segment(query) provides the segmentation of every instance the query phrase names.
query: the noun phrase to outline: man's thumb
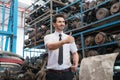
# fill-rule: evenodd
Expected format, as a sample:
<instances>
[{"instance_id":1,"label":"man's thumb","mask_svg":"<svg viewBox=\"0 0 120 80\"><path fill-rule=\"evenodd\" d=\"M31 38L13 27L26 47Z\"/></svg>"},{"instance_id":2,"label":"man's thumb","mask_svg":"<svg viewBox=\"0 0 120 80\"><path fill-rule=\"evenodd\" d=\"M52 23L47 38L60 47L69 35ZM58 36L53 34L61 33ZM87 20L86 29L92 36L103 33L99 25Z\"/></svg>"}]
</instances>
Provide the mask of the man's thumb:
<instances>
[{"instance_id":1,"label":"man's thumb","mask_svg":"<svg viewBox=\"0 0 120 80\"><path fill-rule=\"evenodd\" d=\"M70 35L71 37L72 33L71 31L69 35Z\"/></svg>"}]
</instances>

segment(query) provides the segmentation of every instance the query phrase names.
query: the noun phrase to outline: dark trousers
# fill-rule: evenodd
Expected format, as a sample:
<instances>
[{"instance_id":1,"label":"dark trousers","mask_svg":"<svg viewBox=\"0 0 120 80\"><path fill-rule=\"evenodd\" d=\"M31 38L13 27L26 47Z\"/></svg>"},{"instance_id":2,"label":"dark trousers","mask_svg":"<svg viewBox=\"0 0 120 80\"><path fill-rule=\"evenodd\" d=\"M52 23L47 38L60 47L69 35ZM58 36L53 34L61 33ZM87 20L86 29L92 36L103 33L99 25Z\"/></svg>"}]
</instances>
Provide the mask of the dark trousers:
<instances>
[{"instance_id":1,"label":"dark trousers","mask_svg":"<svg viewBox=\"0 0 120 80\"><path fill-rule=\"evenodd\" d=\"M46 80L73 80L74 75L72 71L59 72L53 71L47 71L46 74Z\"/></svg>"}]
</instances>

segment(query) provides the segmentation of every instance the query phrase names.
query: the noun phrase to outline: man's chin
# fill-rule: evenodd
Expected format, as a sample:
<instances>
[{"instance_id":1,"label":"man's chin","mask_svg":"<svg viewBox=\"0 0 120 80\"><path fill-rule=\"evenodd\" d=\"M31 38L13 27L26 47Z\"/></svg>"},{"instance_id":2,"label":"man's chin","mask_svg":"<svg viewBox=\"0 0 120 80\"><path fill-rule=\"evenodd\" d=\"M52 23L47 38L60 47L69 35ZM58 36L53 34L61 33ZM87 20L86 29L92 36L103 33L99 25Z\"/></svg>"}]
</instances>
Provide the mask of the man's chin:
<instances>
[{"instance_id":1,"label":"man's chin","mask_svg":"<svg viewBox=\"0 0 120 80\"><path fill-rule=\"evenodd\" d=\"M61 31L65 30L63 29L65 28L60 28Z\"/></svg>"}]
</instances>

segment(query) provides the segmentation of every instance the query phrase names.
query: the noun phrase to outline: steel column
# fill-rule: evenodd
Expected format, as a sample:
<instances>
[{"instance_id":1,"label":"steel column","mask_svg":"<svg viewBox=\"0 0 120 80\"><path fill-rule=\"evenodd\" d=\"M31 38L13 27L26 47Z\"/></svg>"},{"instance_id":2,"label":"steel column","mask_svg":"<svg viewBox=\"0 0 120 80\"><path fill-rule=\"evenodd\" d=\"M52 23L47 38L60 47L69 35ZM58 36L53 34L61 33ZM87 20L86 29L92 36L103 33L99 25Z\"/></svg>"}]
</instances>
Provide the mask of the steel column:
<instances>
[{"instance_id":1,"label":"steel column","mask_svg":"<svg viewBox=\"0 0 120 80\"><path fill-rule=\"evenodd\" d=\"M16 53L16 48L17 34L17 25L18 11L18 0L11 0L10 12L9 19L7 32L12 33L13 33L13 34L6 37L5 50L5 51L9 50L11 52ZM9 42L9 46L8 44Z\"/></svg>"}]
</instances>

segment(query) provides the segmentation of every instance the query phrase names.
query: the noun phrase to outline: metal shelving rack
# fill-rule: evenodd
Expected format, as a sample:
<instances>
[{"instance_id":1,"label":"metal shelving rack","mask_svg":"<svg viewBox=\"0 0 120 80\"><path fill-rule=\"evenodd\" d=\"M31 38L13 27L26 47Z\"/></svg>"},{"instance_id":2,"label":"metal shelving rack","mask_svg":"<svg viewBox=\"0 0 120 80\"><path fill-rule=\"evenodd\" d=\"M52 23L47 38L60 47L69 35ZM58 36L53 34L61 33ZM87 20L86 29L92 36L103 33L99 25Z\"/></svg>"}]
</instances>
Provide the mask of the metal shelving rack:
<instances>
[{"instance_id":1,"label":"metal shelving rack","mask_svg":"<svg viewBox=\"0 0 120 80\"><path fill-rule=\"evenodd\" d=\"M102 44L97 45L89 46L86 47L84 44L84 39L85 41L84 36L84 35L95 32L96 30L99 31L105 28L111 27L115 28L112 26L117 25L119 25L120 23L120 19L117 19L113 21L114 20L109 20L110 19L114 18L115 17L119 17L120 16L120 12L117 13L113 15L109 15L111 16L106 17L103 19L92 22L86 25L81 24L83 25L79 28L74 29L67 31L66 32L66 33L73 32L73 36L75 37L76 36L80 36L81 40L81 43L82 47L80 48L79 49L80 52L82 49L82 54L84 58L85 56L85 49L89 49L105 46L115 44L117 44L117 41L110 42ZM105 0L105 1L101 3L96 5L96 6L83 11L82 8L83 3L79 0L75 0L74 2L62 8L58 9L57 10L56 12L58 13L71 6L77 3L80 3L80 13L72 16L68 17L69 18L65 20L69 20L74 18L78 15L82 15L87 12L89 12L89 11L99 7L100 6L101 6L111 1L109 0ZM83 16L80 17L82 22L83 23L85 22L82 20L84 20ZM108 21L105 23L104 24L104 20L105 22L107 19ZM103 22L103 25L102 23ZM100 25L97 25L98 24Z\"/></svg>"},{"instance_id":2,"label":"metal shelving rack","mask_svg":"<svg viewBox=\"0 0 120 80\"><path fill-rule=\"evenodd\" d=\"M4 44L3 43L4 41L5 43L5 48L3 48L1 49L5 51L9 51L15 53L16 53L16 48L17 34L17 21L18 15L17 17L18 13L18 0L9 0L7 2L5 1L4 0L0 3L2 3L2 5L0 5L2 8L2 24L1 22L2 26L2 29L0 30L0 34L2 37L2 45L1 44L2 48ZM5 22L4 24L5 20L5 12L6 8L10 10L9 14L8 25L6 32L4 28L5 26L4 27ZM6 3L8 2L10 5L10 7L6 7ZM3 39L4 38L5 36L5 39Z\"/></svg>"},{"instance_id":3,"label":"metal shelving rack","mask_svg":"<svg viewBox=\"0 0 120 80\"><path fill-rule=\"evenodd\" d=\"M50 9L45 12L42 12L44 13L38 16L36 16L38 17L28 23L30 25L28 26L27 27L25 23L25 27L26 29L30 28L38 23L42 23L42 21L44 21L50 24L46 26L49 26L50 27L50 31L52 31L52 25L51 27L52 23L50 22L52 18L52 14L54 11L52 9L52 0L49 0L43 4L45 5L50 3ZM23 56L24 58L26 54L30 54L30 56L31 58L33 53L35 55L36 54L42 54L40 53L45 52L44 43L43 44L43 39L38 40L40 41L35 40L35 42L31 44L31 42L29 45L25 45L23 49L24 49L23 52ZM33 13L38 11L44 6L38 6L36 9L32 10L29 11L31 12L25 13L25 18L28 16L32 15ZM30 6L25 10L27 11L30 9L28 8L34 7L32 5ZM32 4L34 5L40 1L41 0L37 0L37 1ZM38 34L35 34L35 38L37 35ZM35 29L37 28L36 26ZM41 55L37 55L39 56Z\"/></svg>"},{"instance_id":4,"label":"metal shelving rack","mask_svg":"<svg viewBox=\"0 0 120 80\"><path fill-rule=\"evenodd\" d=\"M70 20L76 17L77 16L81 17L80 18L80 21L83 23L79 26L82 26L65 32L67 33L72 32L74 37L79 36L81 40L81 48L79 48L79 51L82 51L82 55L83 57L87 56L85 54L85 50L87 49L91 49L100 47L105 46L116 44L117 44L117 41L108 42L103 44L96 45L90 46L85 46L84 44L84 40L85 40L84 36L94 33L96 33L100 31L102 31L102 29L113 28L114 28L115 25L119 26L120 20L118 17L120 16L120 12L114 14L106 17L102 19L98 20L95 21L87 24L88 25L82 24L84 23L84 19L85 19L83 15L88 12L94 9L98 9L97 8L110 2L110 0L103 0L105 1L101 3L96 5L96 6L90 8L85 10L82 9L83 2L80 0L76 0L71 3L67 5L65 5L62 7L56 8L56 12L55 10L56 13L64 12L64 10L72 6L73 8L75 4L79 4L79 13L77 13L67 18L66 20ZM36 48L39 46L44 46L44 44L41 44L37 46L33 46ZM53 3L52 5L52 0L51 1L51 9L52 7ZM52 24L50 24L51 26L52 29ZM51 32L53 31L51 28ZM120 0L118 1L119 3L120 1ZM52 19L52 16L51 17Z\"/></svg>"}]
</instances>

